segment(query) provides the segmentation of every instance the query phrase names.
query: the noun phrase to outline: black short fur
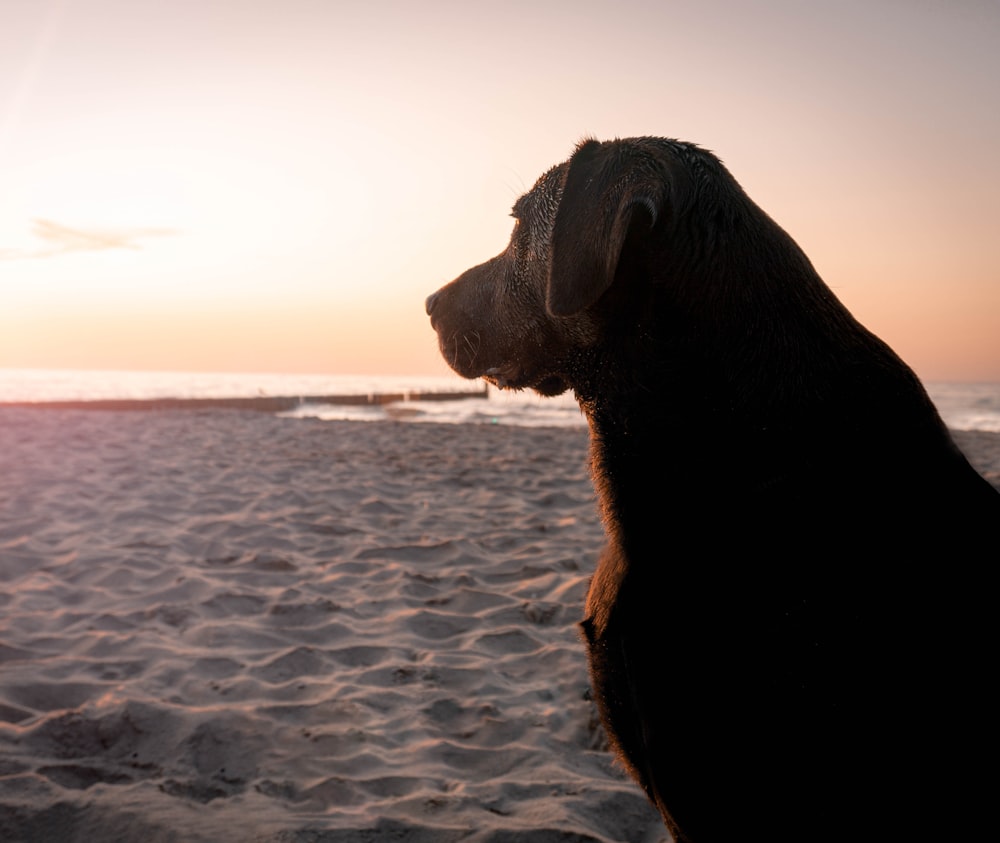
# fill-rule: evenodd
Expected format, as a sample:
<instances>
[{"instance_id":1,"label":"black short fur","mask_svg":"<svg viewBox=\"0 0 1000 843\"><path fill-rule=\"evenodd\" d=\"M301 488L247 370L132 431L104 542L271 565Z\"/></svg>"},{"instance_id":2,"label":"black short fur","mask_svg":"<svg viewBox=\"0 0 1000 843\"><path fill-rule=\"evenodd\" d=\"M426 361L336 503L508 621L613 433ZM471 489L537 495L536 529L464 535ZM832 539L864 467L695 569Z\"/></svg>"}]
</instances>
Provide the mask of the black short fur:
<instances>
[{"instance_id":1,"label":"black short fur","mask_svg":"<svg viewBox=\"0 0 1000 843\"><path fill-rule=\"evenodd\" d=\"M593 473L609 541L592 582L583 626L596 698L614 747L677 837L691 842L969 840L992 818L994 629L992 571L1000 522L1000 495L965 462L912 370L843 308L790 237L749 199L715 156L693 145L653 137L580 144L570 160L551 169L513 207L518 221L507 249L430 296L426 305L446 359L459 374L550 394L572 389L591 426Z\"/></svg>"}]
</instances>

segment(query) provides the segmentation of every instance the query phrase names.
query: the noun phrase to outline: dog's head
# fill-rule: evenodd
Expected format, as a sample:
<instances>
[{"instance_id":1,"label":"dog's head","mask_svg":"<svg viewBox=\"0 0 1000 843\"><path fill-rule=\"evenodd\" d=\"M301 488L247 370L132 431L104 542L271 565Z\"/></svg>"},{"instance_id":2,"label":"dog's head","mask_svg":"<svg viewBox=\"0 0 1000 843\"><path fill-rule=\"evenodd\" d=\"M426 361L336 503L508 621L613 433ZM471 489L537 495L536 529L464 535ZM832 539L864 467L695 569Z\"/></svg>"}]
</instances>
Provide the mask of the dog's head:
<instances>
[{"instance_id":1,"label":"dog's head","mask_svg":"<svg viewBox=\"0 0 1000 843\"><path fill-rule=\"evenodd\" d=\"M654 229L663 223L666 197L684 177L676 165L677 152L685 146L656 138L602 143L590 140L581 144L571 159L550 169L513 206L515 225L508 247L496 257L469 270L428 298L426 308L439 338L440 350L451 367L465 378L483 377L502 388L530 388L550 396L574 386L577 372L604 335L609 309L606 297L611 295L627 255L638 254Z\"/></svg>"}]
</instances>

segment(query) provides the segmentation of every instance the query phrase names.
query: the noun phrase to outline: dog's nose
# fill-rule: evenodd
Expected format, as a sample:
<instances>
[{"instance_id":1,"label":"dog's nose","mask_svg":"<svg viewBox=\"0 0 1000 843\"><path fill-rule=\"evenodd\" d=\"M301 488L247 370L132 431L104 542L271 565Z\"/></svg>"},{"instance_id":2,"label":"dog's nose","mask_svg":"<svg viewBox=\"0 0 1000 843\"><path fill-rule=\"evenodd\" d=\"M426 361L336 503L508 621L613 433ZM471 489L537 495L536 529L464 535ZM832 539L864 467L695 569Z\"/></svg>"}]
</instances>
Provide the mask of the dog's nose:
<instances>
[{"instance_id":1,"label":"dog's nose","mask_svg":"<svg viewBox=\"0 0 1000 843\"><path fill-rule=\"evenodd\" d=\"M425 308L428 316L432 315L433 310L435 306L439 293L440 292L436 292L427 297L425 304Z\"/></svg>"}]
</instances>

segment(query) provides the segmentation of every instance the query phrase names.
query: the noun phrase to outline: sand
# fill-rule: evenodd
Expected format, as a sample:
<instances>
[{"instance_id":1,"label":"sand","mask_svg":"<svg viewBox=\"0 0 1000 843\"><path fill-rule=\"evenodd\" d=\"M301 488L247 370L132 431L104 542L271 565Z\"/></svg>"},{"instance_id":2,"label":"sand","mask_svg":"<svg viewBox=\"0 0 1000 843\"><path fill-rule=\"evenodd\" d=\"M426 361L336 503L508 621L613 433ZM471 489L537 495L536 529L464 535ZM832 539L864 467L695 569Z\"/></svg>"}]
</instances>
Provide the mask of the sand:
<instances>
[{"instance_id":1,"label":"sand","mask_svg":"<svg viewBox=\"0 0 1000 843\"><path fill-rule=\"evenodd\" d=\"M25 411L0 413L0 841L537 841L656 841L667 837L657 816L611 761L597 727L576 623L602 537L586 467L586 431L392 423L317 422L230 411L155 413Z\"/></svg>"},{"instance_id":2,"label":"sand","mask_svg":"<svg viewBox=\"0 0 1000 843\"><path fill-rule=\"evenodd\" d=\"M237 411L113 412L2 410L0 414L0 840L70 843L421 841L513 842L667 841L660 818L608 755L589 695L583 650L576 626L602 536L587 470L586 431L483 426L293 420ZM1000 483L1000 434L970 434L959 439L979 467Z\"/></svg>"}]
</instances>

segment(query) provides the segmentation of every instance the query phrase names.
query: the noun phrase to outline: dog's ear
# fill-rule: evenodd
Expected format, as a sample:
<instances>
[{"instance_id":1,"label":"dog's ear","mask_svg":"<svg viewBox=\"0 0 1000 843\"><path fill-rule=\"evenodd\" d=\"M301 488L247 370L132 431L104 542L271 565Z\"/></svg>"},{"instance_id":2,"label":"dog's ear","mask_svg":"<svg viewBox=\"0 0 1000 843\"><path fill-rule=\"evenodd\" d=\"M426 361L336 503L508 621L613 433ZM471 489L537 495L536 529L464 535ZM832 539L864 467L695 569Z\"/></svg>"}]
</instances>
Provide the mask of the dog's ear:
<instances>
[{"instance_id":1,"label":"dog's ear","mask_svg":"<svg viewBox=\"0 0 1000 843\"><path fill-rule=\"evenodd\" d=\"M659 216L664 190L662 180L653 177L625 150L591 140L581 144L571 159L553 228L546 305L548 312L555 317L577 314L597 301L612 284L630 228L634 225L652 228Z\"/></svg>"}]
</instances>

